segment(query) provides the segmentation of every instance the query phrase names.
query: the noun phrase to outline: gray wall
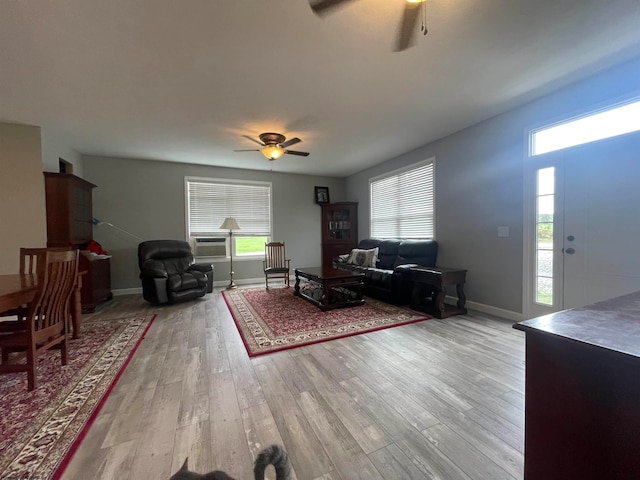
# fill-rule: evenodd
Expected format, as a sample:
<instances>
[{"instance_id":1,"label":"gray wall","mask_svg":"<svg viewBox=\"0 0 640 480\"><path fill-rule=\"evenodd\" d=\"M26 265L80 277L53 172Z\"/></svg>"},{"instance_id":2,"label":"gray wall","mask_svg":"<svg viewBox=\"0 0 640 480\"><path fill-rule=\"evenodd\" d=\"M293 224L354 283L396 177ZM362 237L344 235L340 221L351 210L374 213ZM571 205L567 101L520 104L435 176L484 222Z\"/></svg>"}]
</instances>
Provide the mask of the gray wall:
<instances>
[{"instance_id":1,"label":"gray wall","mask_svg":"<svg viewBox=\"0 0 640 480\"><path fill-rule=\"evenodd\" d=\"M331 201L344 201L344 179L299 175L131 159L85 156L84 161L84 178L97 185L93 192L93 210L95 218L114 225L144 239L186 239L184 177L190 176L272 182L273 224L273 239L286 242L287 253L293 268L321 264L321 252L320 207L314 203L314 186L329 186ZM112 286L114 290L139 287L137 256L138 240L108 226L104 225L94 228L94 237L112 256ZM245 261L234 259L235 280L263 278L261 260ZM228 280L229 262L215 263L214 279L217 282Z\"/></svg>"},{"instance_id":2,"label":"gray wall","mask_svg":"<svg viewBox=\"0 0 640 480\"><path fill-rule=\"evenodd\" d=\"M81 154L74 149L70 147L61 134L51 129L43 128L41 134L42 162L44 172L59 172L59 160L60 158L72 164L73 168L73 174L79 177L83 178L83 162Z\"/></svg>"},{"instance_id":3,"label":"gray wall","mask_svg":"<svg viewBox=\"0 0 640 480\"><path fill-rule=\"evenodd\" d=\"M640 59L636 59L507 113L493 118L349 177L346 184L346 193L349 198L359 202L359 237L367 238L369 230L369 178L432 157L436 157L436 238L440 245L438 265L468 268L466 292L470 301L517 313L522 312L523 264L523 168L528 148L527 132L532 127L573 116L640 93ZM497 238L497 226L508 226L511 232L509 238Z\"/></svg>"}]
</instances>

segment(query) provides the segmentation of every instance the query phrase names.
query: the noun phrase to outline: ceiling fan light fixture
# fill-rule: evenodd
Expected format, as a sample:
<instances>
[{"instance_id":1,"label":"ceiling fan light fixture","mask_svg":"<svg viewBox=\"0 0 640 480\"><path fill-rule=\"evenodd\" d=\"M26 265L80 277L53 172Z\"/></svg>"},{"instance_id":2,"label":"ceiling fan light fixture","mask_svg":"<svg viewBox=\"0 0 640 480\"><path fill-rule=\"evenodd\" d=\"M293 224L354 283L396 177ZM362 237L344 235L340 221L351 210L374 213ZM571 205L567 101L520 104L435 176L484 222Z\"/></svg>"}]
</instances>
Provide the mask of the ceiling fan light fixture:
<instances>
[{"instance_id":1,"label":"ceiling fan light fixture","mask_svg":"<svg viewBox=\"0 0 640 480\"><path fill-rule=\"evenodd\" d=\"M276 160L281 157L284 153L283 149L277 145L268 145L261 149L262 154L271 161Z\"/></svg>"}]
</instances>

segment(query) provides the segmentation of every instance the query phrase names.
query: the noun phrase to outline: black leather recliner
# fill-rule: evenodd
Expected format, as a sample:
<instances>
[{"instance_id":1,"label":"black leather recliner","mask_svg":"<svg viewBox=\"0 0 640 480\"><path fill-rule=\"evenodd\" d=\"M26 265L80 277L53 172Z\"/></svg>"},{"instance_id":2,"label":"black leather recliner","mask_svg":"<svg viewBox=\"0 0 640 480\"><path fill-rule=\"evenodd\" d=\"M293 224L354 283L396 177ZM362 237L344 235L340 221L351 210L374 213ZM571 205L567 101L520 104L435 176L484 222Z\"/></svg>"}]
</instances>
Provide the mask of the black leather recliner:
<instances>
[{"instance_id":1,"label":"black leather recliner","mask_svg":"<svg viewBox=\"0 0 640 480\"><path fill-rule=\"evenodd\" d=\"M177 303L195 299L213 291L213 264L195 264L192 251L188 242L177 240L153 240L140 243L138 247L138 258L144 299L155 304Z\"/></svg>"}]
</instances>

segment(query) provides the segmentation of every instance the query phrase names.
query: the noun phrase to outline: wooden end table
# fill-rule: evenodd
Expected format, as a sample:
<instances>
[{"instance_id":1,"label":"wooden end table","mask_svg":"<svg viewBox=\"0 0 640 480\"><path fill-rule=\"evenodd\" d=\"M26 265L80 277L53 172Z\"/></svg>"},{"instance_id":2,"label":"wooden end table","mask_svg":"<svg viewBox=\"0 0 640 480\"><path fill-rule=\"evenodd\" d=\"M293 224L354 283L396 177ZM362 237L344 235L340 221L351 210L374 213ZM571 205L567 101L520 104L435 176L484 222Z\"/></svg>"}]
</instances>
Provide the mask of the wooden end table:
<instances>
[{"instance_id":1,"label":"wooden end table","mask_svg":"<svg viewBox=\"0 0 640 480\"><path fill-rule=\"evenodd\" d=\"M467 270L444 267L412 267L410 270L413 287L412 291L411 308L429 313L440 319L455 315L468 313L465 307L466 299L463 288L465 281ZM455 286L458 299L456 306L445 304L446 289L447 286Z\"/></svg>"},{"instance_id":2,"label":"wooden end table","mask_svg":"<svg viewBox=\"0 0 640 480\"><path fill-rule=\"evenodd\" d=\"M324 311L336 308L358 306L364 304L363 289L364 274L340 270L329 267L307 267L295 269L295 280L294 295L304 298L317 306ZM300 279L304 279L302 287Z\"/></svg>"}]
</instances>

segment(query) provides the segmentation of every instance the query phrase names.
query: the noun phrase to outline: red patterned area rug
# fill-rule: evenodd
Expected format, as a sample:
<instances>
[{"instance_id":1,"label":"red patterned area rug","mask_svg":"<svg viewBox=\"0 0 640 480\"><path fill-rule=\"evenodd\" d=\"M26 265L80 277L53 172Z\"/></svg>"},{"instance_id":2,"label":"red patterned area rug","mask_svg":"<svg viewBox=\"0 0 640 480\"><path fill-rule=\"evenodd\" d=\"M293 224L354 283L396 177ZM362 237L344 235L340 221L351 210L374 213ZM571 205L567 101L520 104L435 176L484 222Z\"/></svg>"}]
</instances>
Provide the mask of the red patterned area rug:
<instances>
[{"instance_id":1,"label":"red patterned area rug","mask_svg":"<svg viewBox=\"0 0 640 480\"><path fill-rule=\"evenodd\" d=\"M68 366L60 366L60 351L46 352L38 358L37 375L38 387L30 393L27 389L26 372L0 375L0 479L21 479L46 480L59 478L95 418L119 377L133 355L155 317L142 315L137 317L88 320L83 323L81 338L70 341Z\"/></svg>"},{"instance_id":2,"label":"red patterned area rug","mask_svg":"<svg viewBox=\"0 0 640 480\"><path fill-rule=\"evenodd\" d=\"M316 343L416 322L429 319L429 317L409 309L392 305L367 297L364 305L322 312L318 307L303 299L293 295L293 288L254 288L223 291L223 295L246 347L249 356L255 356Z\"/></svg>"}]
</instances>

